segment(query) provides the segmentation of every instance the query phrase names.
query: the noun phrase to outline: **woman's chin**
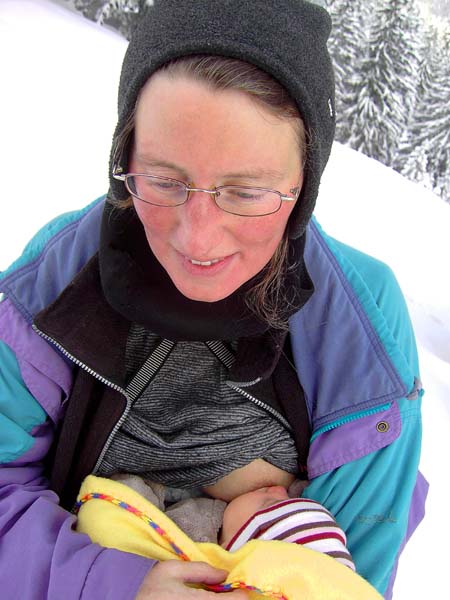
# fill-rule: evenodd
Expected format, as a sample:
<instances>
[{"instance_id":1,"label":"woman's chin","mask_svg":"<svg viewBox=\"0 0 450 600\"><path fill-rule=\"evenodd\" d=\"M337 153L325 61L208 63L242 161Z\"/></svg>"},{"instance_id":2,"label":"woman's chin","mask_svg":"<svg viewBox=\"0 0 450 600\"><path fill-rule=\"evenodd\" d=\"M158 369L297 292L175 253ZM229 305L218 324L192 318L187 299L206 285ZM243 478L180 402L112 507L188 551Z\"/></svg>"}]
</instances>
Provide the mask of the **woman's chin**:
<instances>
[{"instance_id":1,"label":"woman's chin","mask_svg":"<svg viewBox=\"0 0 450 600\"><path fill-rule=\"evenodd\" d=\"M175 286L182 295L191 300L201 302L212 303L220 301L231 295L243 282L242 277L236 276L236 270L237 254L232 254L216 263L206 266L194 264L179 253L176 254L178 261L160 261L163 265L167 273Z\"/></svg>"},{"instance_id":2,"label":"woman's chin","mask_svg":"<svg viewBox=\"0 0 450 600\"><path fill-rule=\"evenodd\" d=\"M175 283L176 286L180 293L190 300L199 302L212 303L220 301L226 298L232 294L236 290L234 289L225 291L221 291L216 288L212 286L210 287L214 289L193 289L189 286L178 285Z\"/></svg>"}]
</instances>

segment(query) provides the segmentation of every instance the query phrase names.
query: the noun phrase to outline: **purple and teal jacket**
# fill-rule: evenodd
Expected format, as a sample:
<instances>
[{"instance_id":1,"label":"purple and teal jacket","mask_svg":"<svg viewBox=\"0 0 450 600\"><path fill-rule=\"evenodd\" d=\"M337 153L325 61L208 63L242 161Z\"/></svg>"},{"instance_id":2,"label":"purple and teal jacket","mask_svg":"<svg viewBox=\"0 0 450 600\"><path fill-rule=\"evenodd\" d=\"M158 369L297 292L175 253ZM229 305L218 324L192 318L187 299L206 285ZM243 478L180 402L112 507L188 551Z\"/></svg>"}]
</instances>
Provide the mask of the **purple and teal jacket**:
<instances>
[{"instance_id":1,"label":"purple and teal jacket","mask_svg":"<svg viewBox=\"0 0 450 600\"><path fill-rule=\"evenodd\" d=\"M82 210L61 215L42 229L27 246L22 256L0 276L0 381L0 591L7 600L84 599L132 600L154 561L93 544L86 535L73 531L75 516L63 508L49 482L47 467L54 439L64 421L65 408L75 386L100 386L106 390L101 410L90 407L96 442L90 445L87 460L96 465L103 449L102 440L118 427L127 403L118 380L114 340L120 330L96 304L95 281L83 274L97 254L104 197ZM304 259L316 290L306 305L290 318L290 338L295 364L305 396L312 434L307 466L310 483L303 495L325 505L347 535L348 546L360 574L367 579L387 598L391 598L399 553L423 516L427 485L418 470L421 440L421 388L415 342L405 302L394 276L386 265L327 236L313 219L308 228ZM74 281L84 277L85 290L79 313L69 302ZM72 440L72 463L88 452L77 439ZM93 345L84 342L90 329L101 331ZM86 374L82 384L75 380L76 371ZM71 431L71 422L64 422L67 431ZM47 330L40 325L51 322Z\"/></svg>"}]
</instances>

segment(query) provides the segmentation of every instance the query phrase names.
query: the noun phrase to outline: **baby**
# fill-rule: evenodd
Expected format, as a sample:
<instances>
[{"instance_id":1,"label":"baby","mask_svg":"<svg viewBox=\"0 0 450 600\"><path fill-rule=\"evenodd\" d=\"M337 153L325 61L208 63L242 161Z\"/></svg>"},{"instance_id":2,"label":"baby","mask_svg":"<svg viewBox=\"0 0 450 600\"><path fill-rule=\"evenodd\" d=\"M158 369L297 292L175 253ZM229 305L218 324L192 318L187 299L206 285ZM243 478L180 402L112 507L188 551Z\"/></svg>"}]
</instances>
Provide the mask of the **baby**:
<instances>
[{"instance_id":1,"label":"baby","mask_svg":"<svg viewBox=\"0 0 450 600\"><path fill-rule=\"evenodd\" d=\"M380 594L356 572L352 559L346 547L346 537L330 513L315 501L298 497L290 497L285 487L279 485L262 487L237 496L227 504L222 500L203 497L186 499L169 505L162 510L129 485L123 485L125 481L151 495L159 503L161 498L169 489L154 484L148 485L136 476L123 476L122 482L90 475L84 480L79 494L77 530L90 536L91 540L103 546L141 555L159 561L180 560L206 563L227 573L226 579L217 585L199 584L202 588L215 592L228 592L238 588L249 591L249 598L265 596L295 600L307 599L316 600L382 600ZM194 537L204 536L203 521L209 522L210 540L197 542ZM181 515L182 519L177 524L173 517ZM214 520L210 515L221 516ZM182 525L187 525L188 534Z\"/></svg>"},{"instance_id":2,"label":"baby","mask_svg":"<svg viewBox=\"0 0 450 600\"><path fill-rule=\"evenodd\" d=\"M220 544L226 549L232 552L236 551L251 539L275 540L299 544L332 557L355 571L355 566L346 545L346 536L333 517L323 506L312 500L301 498L289 498L287 491L283 486L271 486L249 492L237 497L229 503L225 509L219 539Z\"/></svg>"},{"instance_id":3,"label":"baby","mask_svg":"<svg viewBox=\"0 0 450 600\"><path fill-rule=\"evenodd\" d=\"M299 493L307 482L295 482L290 488L290 493L296 497L290 497L286 488L280 485L263 487L243 493L233 498L228 504L219 499L203 497L190 497L171 503L167 501L168 488L133 475L120 474L110 478L131 488L149 501L158 509L162 511L187 535L195 542L209 542L218 543L229 552L235 552L247 542L254 539L283 541L302 545L311 549L329 555L355 571L355 567L350 554L346 547L346 536L333 517L323 506L312 500L298 497ZM101 487L102 478L98 478Z\"/></svg>"}]
</instances>

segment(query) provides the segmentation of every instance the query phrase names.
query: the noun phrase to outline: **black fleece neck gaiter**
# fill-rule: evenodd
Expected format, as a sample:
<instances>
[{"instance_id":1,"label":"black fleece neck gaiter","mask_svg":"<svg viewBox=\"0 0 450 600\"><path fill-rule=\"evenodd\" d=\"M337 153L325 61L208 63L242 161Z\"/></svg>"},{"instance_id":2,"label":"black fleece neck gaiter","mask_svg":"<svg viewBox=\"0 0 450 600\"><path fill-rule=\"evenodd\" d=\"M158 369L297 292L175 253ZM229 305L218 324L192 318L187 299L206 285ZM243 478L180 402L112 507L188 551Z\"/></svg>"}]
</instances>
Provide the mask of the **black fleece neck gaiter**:
<instances>
[{"instance_id":1,"label":"black fleece neck gaiter","mask_svg":"<svg viewBox=\"0 0 450 600\"><path fill-rule=\"evenodd\" d=\"M104 295L111 306L130 321L140 324L162 337L176 341L232 340L262 334L270 328L246 306L245 295L261 276L261 272L244 284L228 297L216 302L204 302L191 300L180 293L149 247L144 229L133 209L117 209L107 202L103 216L99 257L101 281ZM297 266L287 272L284 283L284 294L289 300L286 317L301 308L312 295L314 288L303 261L305 235L290 242L292 259Z\"/></svg>"}]
</instances>

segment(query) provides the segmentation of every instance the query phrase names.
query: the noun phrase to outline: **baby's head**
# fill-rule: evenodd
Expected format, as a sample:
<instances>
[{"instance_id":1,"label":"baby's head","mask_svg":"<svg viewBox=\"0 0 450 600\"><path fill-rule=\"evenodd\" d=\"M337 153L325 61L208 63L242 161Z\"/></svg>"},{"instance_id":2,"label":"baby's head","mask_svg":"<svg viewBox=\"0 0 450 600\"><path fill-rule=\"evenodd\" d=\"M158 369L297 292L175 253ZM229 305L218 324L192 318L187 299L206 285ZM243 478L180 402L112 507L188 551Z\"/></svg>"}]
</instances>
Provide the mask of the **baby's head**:
<instances>
[{"instance_id":1,"label":"baby's head","mask_svg":"<svg viewBox=\"0 0 450 600\"><path fill-rule=\"evenodd\" d=\"M264 487L237 497L229 503L224 512L222 530L219 541L222 546L231 552L237 551L247 542L253 540L277 540L305 546L312 550L323 552L333 557L353 570L355 566L346 545L346 536L330 512L323 506L313 500L295 495L306 487L307 482L301 482L299 486L289 488L289 495L285 487L280 486Z\"/></svg>"},{"instance_id":2,"label":"baby's head","mask_svg":"<svg viewBox=\"0 0 450 600\"><path fill-rule=\"evenodd\" d=\"M240 529L253 515L259 511L274 505L289 498L287 491L283 486L272 486L270 487L264 487L238 496L231 501L227 506L224 513L222 527L219 542L223 547L227 547L229 543Z\"/></svg>"}]
</instances>

